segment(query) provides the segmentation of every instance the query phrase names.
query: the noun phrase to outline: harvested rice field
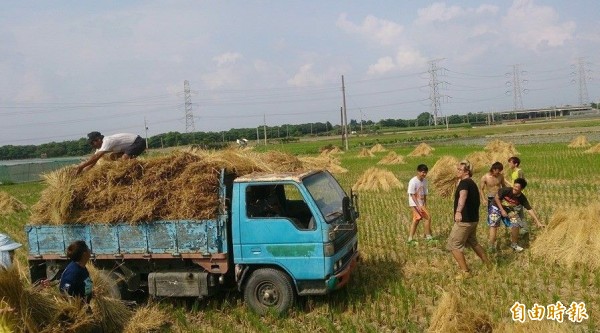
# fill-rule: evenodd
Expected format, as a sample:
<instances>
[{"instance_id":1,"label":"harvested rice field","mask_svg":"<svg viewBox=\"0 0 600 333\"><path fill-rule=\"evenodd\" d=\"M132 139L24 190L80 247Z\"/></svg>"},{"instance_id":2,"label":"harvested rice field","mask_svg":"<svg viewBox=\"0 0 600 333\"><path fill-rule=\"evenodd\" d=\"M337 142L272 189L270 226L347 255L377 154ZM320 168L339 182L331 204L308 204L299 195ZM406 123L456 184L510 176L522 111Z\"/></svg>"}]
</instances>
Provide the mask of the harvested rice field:
<instances>
[{"instance_id":1,"label":"harvested rice field","mask_svg":"<svg viewBox=\"0 0 600 333\"><path fill-rule=\"evenodd\" d=\"M600 189L600 153L588 150L599 143L592 135L587 136L590 146L581 148L568 148L574 137L570 132L559 142L520 142L517 131L513 136L475 137L467 144L446 140L411 143L385 143L385 152L375 152L375 158L360 156L360 152L374 144L360 145L364 138L352 138L350 151L342 154L333 149L320 151L316 142L269 146L281 152L292 152L298 159L290 159L279 153L270 153L276 165L299 169L302 165L339 168L334 174L347 191L353 187L358 194L360 207L359 243L362 259L346 287L328 296L302 298L284 318L255 316L244 304L242 295L236 292L224 293L202 301L162 300L125 309L108 298L100 298L92 310L107 329L128 332L493 332L600 332L600 210L598 200ZM459 268L444 247L452 225L452 212L454 163L470 156L478 156L483 165L477 167L473 179L478 183L492 158L506 158L507 150L520 157L528 185L524 192L546 228L541 230L532 225L530 234L519 236L524 252L516 253L510 248L507 230L502 226L497 234L501 245L497 252L489 254L493 267L484 267L472 251L466 250L466 259L472 271L472 277L455 280ZM52 290L35 293L27 280L25 249L18 249L16 255L19 271L0 272L0 331L28 327L30 332L87 332L91 324L70 304ZM45 191L52 191L43 183L0 186L0 190L27 207L0 215L2 231L26 245L23 225L48 212L36 205ZM421 162L429 166L429 194L427 201L432 218L432 230L438 241L425 242L421 225L417 230L417 245L409 246L406 241L411 216L405 188ZM488 232L483 203L478 228L478 242L486 249ZM52 203L64 213L79 216L66 201L57 200ZM403 163L377 163L390 154L402 157ZM191 214L211 214L188 207L198 204L190 199L184 203ZM414 153L419 143L427 143L426 154ZM106 199L98 191L94 204ZM46 304L49 300L55 304L41 309L35 304ZM78 185L72 185L73 193L79 193ZM30 313L40 313L39 317L31 319ZM295 154L311 150L313 154Z\"/></svg>"}]
</instances>

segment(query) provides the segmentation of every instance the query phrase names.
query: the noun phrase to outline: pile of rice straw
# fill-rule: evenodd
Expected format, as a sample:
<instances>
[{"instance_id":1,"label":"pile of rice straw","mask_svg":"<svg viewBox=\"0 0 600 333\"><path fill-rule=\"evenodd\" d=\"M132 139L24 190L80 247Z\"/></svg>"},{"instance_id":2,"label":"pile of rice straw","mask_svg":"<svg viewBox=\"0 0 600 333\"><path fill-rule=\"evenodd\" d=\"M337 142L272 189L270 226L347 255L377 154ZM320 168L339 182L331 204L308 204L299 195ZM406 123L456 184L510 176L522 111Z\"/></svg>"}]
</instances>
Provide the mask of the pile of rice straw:
<instances>
[{"instance_id":1,"label":"pile of rice straw","mask_svg":"<svg viewBox=\"0 0 600 333\"><path fill-rule=\"evenodd\" d=\"M329 148L329 147L321 149L321 155L339 154L343 154L345 152L338 147L339 146L334 146L333 148Z\"/></svg>"},{"instance_id":2,"label":"pile of rice straw","mask_svg":"<svg viewBox=\"0 0 600 333\"><path fill-rule=\"evenodd\" d=\"M558 263L568 268L572 268L578 265L586 266L594 270L600 268L600 239L597 235L600 230L598 219L600 215L600 203L593 202L583 206L575 206L555 212L551 217L545 231L538 236L531 246L531 254L551 264Z\"/></svg>"},{"instance_id":3,"label":"pile of rice straw","mask_svg":"<svg viewBox=\"0 0 600 333\"><path fill-rule=\"evenodd\" d=\"M585 153L600 153L600 143L599 143L585 151Z\"/></svg>"},{"instance_id":4,"label":"pile of rice straw","mask_svg":"<svg viewBox=\"0 0 600 333\"><path fill-rule=\"evenodd\" d=\"M218 204L218 179L220 171L223 167L227 172L240 176L257 171L270 172L296 171L306 169L302 161L291 155L274 151L259 153L249 150L234 149L215 151L191 149L183 151L176 151L168 155L153 158L118 161L96 166L76 177L72 168L65 168L45 175L45 180L48 186L41 194L41 199L32 208L31 223L36 224L144 222L158 220L196 219L210 219L215 217ZM335 164L331 159L326 158L327 167Z\"/></svg>"},{"instance_id":5,"label":"pile of rice straw","mask_svg":"<svg viewBox=\"0 0 600 333\"><path fill-rule=\"evenodd\" d=\"M592 145L588 142L588 141L586 136L580 135L582 136L578 136L572 140L568 146L570 148L577 148L588 147Z\"/></svg>"},{"instance_id":6,"label":"pile of rice straw","mask_svg":"<svg viewBox=\"0 0 600 333\"><path fill-rule=\"evenodd\" d=\"M363 158L370 157L368 158L374 157L374 154L369 150L365 148L362 148L360 152L358 153L357 157L362 158Z\"/></svg>"},{"instance_id":7,"label":"pile of rice straw","mask_svg":"<svg viewBox=\"0 0 600 333\"><path fill-rule=\"evenodd\" d=\"M302 157L297 158L302 162L304 169L316 170L317 169L323 170L327 170L332 173L336 174L345 173L349 171L340 165L340 161L336 158L331 157L331 155L325 155L323 156L314 157L310 156Z\"/></svg>"},{"instance_id":8,"label":"pile of rice straw","mask_svg":"<svg viewBox=\"0 0 600 333\"><path fill-rule=\"evenodd\" d=\"M0 215L6 215L22 211L28 208L27 206L21 202L4 191L0 191Z\"/></svg>"},{"instance_id":9,"label":"pile of rice straw","mask_svg":"<svg viewBox=\"0 0 600 333\"><path fill-rule=\"evenodd\" d=\"M167 332L173 325L174 320L166 311L161 309L156 305L149 305L138 308L134 314L126 324L123 331L125 333L136 333L159 332Z\"/></svg>"},{"instance_id":10,"label":"pile of rice straw","mask_svg":"<svg viewBox=\"0 0 600 333\"><path fill-rule=\"evenodd\" d=\"M492 326L490 317L481 311L472 310L472 307L468 306L467 301L460 299L459 291L445 291L442 296L432 316L431 323L427 331L431 333L452 333L475 332L492 332Z\"/></svg>"},{"instance_id":11,"label":"pile of rice straw","mask_svg":"<svg viewBox=\"0 0 600 333\"><path fill-rule=\"evenodd\" d=\"M435 149L425 143L421 143L410 153L407 156L417 157L430 156Z\"/></svg>"},{"instance_id":12,"label":"pile of rice straw","mask_svg":"<svg viewBox=\"0 0 600 333\"><path fill-rule=\"evenodd\" d=\"M456 173L456 168L459 162L459 160L451 156L442 156L429 171L427 177L435 190L441 197L448 197L453 194L458 181Z\"/></svg>"},{"instance_id":13,"label":"pile of rice straw","mask_svg":"<svg viewBox=\"0 0 600 333\"><path fill-rule=\"evenodd\" d=\"M373 191L377 192L381 191L388 192L394 188L402 189L404 187L402 183L395 177L393 173L387 170L372 167L365 171L353 186L352 189L355 191Z\"/></svg>"},{"instance_id":14,"label":"pile of rice straw","mask_svg":"<svg viewBox=\"0 0 600 333\"><path fill-rule=\"evenodd\" d=\"M406 164L406 163L403 157L392 151L385 156L385 157L380 160L377 164L384 165L389 165Z\"/></svg>"},{"instance_id":15,"label":"pile of rice straw","mask_svg":"<svg viewBox=\"0 0 600 333\"><path fill-rule=\"evenodd\" d=\"M372 153L386 152L387 150L381 144L377 144L371 148L370 151Z\"/></svg>"},{"instance_id":16,"label":"pile of rice straw","mask_svg":"<svg viewBox=\"0 0 600 333\"><path fill-rule=\"evenodd\" d=\"M494 162L500 162L504 164L510 157L518 155L518 153L513 143L499 140L493 140L486 145L483 152L475 152L466 156L466 159L470 161L474 171L488 170Z\"/></svg>"}]
</instances>

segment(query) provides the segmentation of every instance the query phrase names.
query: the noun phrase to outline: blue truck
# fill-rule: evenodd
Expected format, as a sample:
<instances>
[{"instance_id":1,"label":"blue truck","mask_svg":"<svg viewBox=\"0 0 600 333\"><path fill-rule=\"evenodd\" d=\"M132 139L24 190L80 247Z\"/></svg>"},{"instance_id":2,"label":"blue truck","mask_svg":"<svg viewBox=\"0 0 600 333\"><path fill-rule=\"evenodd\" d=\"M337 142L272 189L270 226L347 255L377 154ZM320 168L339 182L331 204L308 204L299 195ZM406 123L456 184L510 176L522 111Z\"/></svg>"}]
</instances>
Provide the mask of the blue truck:
<instances>
[{"instance_id":1,"label":"blue truck","mask_svg":"<svg viewBox=\"0 0 600 333\"><path fill-rule=\"evenodd\" d=\"M90 247L94 264L109 284L113 296L126 299L134 293L147 293L149 297L193 297L202 298L217 294L222 290L239 289L250 309L259 314L268 312L285 313L294 303L297 296L326 294L345 285L359 258L357 230L358 204L356 194L348 195L329 172L322 170L290 173L255 173L238 177L221 171L219 178L219 207L215 207L215 218L206 220L185 220L108 224L104 223L49 225L26 225L29 249L28 258L32 281L59 279L62 271L68 263L66 248L74 240L84 240Z\"/></svg>"}]
</instances>

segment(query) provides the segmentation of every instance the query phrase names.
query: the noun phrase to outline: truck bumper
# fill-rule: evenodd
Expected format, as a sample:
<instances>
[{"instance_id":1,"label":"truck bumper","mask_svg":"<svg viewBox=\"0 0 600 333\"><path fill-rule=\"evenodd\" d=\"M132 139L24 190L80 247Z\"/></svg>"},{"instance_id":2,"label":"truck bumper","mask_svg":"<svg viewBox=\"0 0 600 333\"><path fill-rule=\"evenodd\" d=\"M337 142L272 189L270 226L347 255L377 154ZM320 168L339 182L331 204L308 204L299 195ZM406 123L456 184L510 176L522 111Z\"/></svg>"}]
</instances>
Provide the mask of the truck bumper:
<instances>
[{"instance_id":1,"label":"truck bumper","mask_svg":"<svg viewBox=\"0 0 600 333\"><path fill-rule=\"evenodd\" d=\"M356 265L358 261L360 256L358 251L355 252L345 268L340 272L326 280L326 285L328 290L336 290L341 288L349 282L350 276Z\"/></svg>"}]
</instances>

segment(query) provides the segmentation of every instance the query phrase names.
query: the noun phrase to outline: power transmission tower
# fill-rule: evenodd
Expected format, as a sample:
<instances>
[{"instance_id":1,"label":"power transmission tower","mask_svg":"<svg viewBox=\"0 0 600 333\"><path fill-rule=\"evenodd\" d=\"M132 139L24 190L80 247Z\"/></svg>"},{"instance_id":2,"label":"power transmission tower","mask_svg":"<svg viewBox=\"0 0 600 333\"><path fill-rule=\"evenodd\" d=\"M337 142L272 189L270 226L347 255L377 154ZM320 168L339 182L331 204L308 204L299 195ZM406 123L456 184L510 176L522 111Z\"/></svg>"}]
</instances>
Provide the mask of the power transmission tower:
<instances>
[{"instance_id":1,"label":"power transmission tower","mask_svg":"<svg viewBox=\"0 0 600 333\"><path fill-rule=\"evenodd\" d=\"M507 73L506 76L512 76L512 82L507 82L508 87L512 85L512 91L514 107L515 111L523 109L522 94L523 91L521 87L520 70L518 64L513 65L513 69L512 73ZM507 90L507 94L510 94L511 92Z\"/></svg>"},{"instance_id":2,"label":"power transmission tower","mask_svg":"<svg viewBox=\"0 0 600 333\"><path fill-rule=\"evenodd\" d=\"M572 74L572 76L576 74L578 78L579 96L579 105L585 105L589 103L589 100L587 88L587 83L588 73L585 68L585 62L584 58L579 58L577 66L577 72Z\"/></svg>"},{"instance_id":3,"label":"power transmission tower","mask_svg":"<svg viewBox=\"0 0 600 333\"><path fill-rule=\"evenodd\" d=\"M442 117L441 106L442 98L448 97L440 94L440 86L446 82L439 81L438 76L441 76L444 69L437 66L437 63L445 59L437 59L429 61L430 67L428 71L430 76L429 85L430 89L431 111L433 119L434 125L437 126L438 124L438 117Z\"/></svg>"},{"instance_id":4,"label":"power transmission tower","mask_svg":"<svg viewBox=\"0 0 600 333\"><path fill-rule=\"evenodd\" d=\"M195 132L194 118L192 110L191 94L190 90L189 81L185 80L184 83L184 88L185 110L185 119L186 125L185 132L188 133Z\"/></svg>"}]
</instances>

